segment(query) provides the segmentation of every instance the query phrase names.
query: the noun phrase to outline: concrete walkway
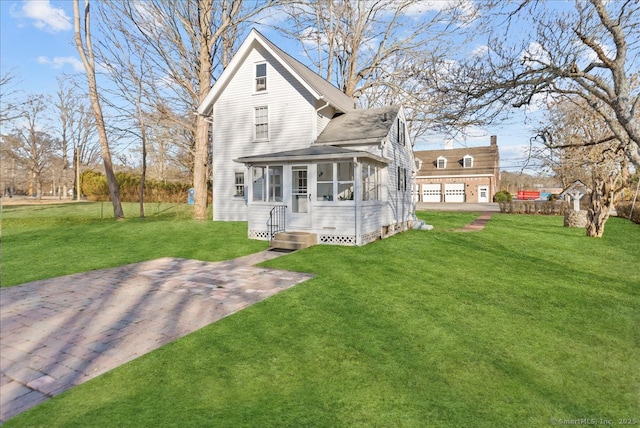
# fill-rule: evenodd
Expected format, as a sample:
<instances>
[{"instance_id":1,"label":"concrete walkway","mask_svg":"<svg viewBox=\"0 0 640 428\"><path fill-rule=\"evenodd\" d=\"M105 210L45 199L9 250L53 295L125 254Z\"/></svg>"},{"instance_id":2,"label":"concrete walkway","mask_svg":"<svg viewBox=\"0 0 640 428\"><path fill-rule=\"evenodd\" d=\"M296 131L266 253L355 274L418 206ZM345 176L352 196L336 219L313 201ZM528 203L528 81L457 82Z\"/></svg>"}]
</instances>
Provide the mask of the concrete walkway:
<instances>
[{"instance_id":1,"label":"concrete walkway","mask_svg":"<svg viewBox=\"0 0 640 428\"><path fill-rule=\"evenodd\" d=\"M307 274L260 268L251 265L283 254L265 251L237 259L217 263L171 258L165 258L108 269L77 274L29 283L0 290L0 423L43 401L218 320L312 277Z\"/></svg>"}]
</instances>

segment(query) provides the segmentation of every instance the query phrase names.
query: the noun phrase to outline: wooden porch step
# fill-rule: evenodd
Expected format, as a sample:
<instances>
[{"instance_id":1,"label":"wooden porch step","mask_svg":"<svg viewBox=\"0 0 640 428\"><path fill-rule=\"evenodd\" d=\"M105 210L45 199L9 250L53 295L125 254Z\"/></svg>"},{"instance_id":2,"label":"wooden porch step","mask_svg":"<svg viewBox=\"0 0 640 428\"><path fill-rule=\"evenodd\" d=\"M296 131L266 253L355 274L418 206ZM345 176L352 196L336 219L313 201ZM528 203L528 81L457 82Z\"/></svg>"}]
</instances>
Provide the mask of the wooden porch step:
<instances>
[{"instance_id":1,"label":"wooden porch step","mask_svg":"<svg viewBox=\"0 0 640 428\"><path fill-rule=\"evenodd\" d=\"M276 249L297 250L309 247L317 244L317 236L315 233L301 232L281 232L276 234L270 245L271 248Z\"/></svg>"}]
</instances>

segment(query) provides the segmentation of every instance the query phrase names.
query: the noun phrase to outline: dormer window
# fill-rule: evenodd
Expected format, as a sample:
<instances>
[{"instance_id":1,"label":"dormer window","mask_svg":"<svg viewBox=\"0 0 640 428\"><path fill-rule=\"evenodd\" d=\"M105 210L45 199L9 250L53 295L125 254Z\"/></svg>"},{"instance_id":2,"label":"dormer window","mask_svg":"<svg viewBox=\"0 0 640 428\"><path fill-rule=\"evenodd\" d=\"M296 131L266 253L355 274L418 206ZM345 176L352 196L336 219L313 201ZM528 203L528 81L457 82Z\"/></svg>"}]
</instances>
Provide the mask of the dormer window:
<instances>
[{"instance_id":1,"label":"dormer window","mask_svg":"<svg viewBox=\"0 0 640 428\"><path fill-rule=\"evenodd\" d=\"M466 168L472 168L473 166L473 157L469 155L465 155L463 159L463 167Z\"/></svg>"},{"instance_id":2,"label":"dormer window","mask_svg":"<svg viewBox=\"0 0 640 428\"><path fill-rule=\"evenodd\" d=\"M266 82L267 77L266 74L266 63L262 63L260 64L256 64L256 92L266 91L267 87Z\"/></svg>"},{"instance_id":3,"label":"dormer window","mask_svg":"<svg viewBox=\"0 0 640 428\"><path fill-rule=\"evenodd\" d=\"M437 169L445 169L447 161L445 157L441 156L437 158Z\"/></svg>"}]
</instances>

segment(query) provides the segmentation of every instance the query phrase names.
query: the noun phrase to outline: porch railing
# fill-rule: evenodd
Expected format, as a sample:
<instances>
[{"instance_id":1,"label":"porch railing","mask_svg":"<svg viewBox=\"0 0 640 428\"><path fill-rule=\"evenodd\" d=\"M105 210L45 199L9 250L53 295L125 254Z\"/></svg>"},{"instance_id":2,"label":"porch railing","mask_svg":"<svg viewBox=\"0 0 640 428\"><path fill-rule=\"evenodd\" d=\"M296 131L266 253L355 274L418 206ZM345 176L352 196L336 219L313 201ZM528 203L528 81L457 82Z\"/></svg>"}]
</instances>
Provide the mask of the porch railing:
<instances>
[{"instance_id":1,"label":"porch railing","mask_svg":"<svg viewBox=\"0 0 640 428\"><path fill-rule=\"evenodd\" d=\"M270 212L268 225L270 234L270 240L274 240L273 239L276 233L285 231L285 225L286 205L279 205L273 207Z\"/></svg>"}]
</instances>

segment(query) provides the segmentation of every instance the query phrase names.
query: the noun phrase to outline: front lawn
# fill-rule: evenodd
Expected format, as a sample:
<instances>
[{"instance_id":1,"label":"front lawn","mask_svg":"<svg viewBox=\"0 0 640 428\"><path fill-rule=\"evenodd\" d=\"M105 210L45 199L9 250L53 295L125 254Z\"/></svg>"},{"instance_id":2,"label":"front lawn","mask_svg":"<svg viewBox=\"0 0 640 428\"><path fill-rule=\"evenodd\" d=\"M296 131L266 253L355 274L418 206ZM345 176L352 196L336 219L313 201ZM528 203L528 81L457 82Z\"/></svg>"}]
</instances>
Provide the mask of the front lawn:
<instances>
[{"instance_id":1,"label":"front lawn","mask_svg":"<svg viewBox=\"0 0 640 428\"><path fill-rule=\"evenodd\" d=\"M246 222L218 222L206 221L198 222L191 219L192 208L185 204L147 204L145 220L135 216L139 214L139 204L123 203L128 218L114 222L111 204L98 202L49 205L4 206L2 214L2 268L0 285L4 287L42 279L91 270L113 267L163 257L177 257L213 261L224 260L260 251L267 248L267 243L247 239Z\"/></svg>"},{"instance_id":2,"label":"front lawn","mask_svg":"<svg viewBox=\"0 0 640 428\"><path fill-rule=\"evenodd\" d=\"M561 217L495 215L483 232L453 232L474 218L468 214L424 213L418 215L436 228L432 231L412 231L362 247L317 246L273 260L265 266L315 273L316 277L177 341L54 398L8 421L4 426L215 426L227 427L250 426L474 426L546 426L566 420L639 418L640 348L640 226L612 217L602 239L586 238L583 230L563 228ZM106 226L127 229L127 221ZM206 226L214 236L219 225Z\"/></svg>"}]
</instances>

